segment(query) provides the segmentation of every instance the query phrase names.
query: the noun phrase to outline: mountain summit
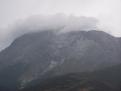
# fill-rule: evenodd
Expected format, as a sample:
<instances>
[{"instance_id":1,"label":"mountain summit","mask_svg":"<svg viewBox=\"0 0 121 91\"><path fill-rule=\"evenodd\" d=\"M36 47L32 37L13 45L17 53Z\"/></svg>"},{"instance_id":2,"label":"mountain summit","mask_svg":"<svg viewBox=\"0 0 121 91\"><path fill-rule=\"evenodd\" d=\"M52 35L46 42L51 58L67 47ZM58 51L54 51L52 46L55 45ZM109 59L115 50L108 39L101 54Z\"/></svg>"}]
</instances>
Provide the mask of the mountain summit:
<instances>
[{"instance_id":1,"label":"mountain summit","mask_svg":"<svg viewBox=\"0 0 121 91\"><path fill-rule=\"evenodd\" d=\"M0 86L5 87L11 88L16 86L15 85L17 84L16 88L20 87L21 88L25 86L25 85L33 80L40 78L44 78L52 76L63 75L72 73L83 72L92 72L103 68L108 67L121 63L120 57L121 49L120 44L121 46L121 39L119 38L114 37L106 33L101 31L97 31L93 30L94 31L74 31L63 33L59 33L56 31L44 31L33 33L26 34L16 39L15 40L11 45L0 53Z\"/></svg>"}]
</instances>

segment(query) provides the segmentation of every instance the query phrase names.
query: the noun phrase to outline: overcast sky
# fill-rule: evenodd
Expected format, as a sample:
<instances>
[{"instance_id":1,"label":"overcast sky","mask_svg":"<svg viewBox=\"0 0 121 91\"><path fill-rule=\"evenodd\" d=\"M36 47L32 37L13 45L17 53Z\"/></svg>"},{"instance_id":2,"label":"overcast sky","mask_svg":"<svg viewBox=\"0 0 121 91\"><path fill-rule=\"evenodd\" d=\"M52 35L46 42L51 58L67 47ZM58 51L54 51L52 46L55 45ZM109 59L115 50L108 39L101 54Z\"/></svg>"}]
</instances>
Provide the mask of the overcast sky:
<instances>
[{"instance_id":1,"label":"overcast sky","mask_svg":"<svg viewBox=\"0 0 121 91\"><path fill-rule=\"evenodd\" d=\"M50 14L63 13L67 15L84 16L92 17L96 17L99 21L99 26L102 30L110 33L116 36L121 36L121 0L0 0L0 36L4 36L4 34L8 32L8 31L8 30L1 29L12 25L13 24L17 21L24 19L33 15L46 15Z\"/></svg>"},{"instance_id":2,"label":"overcast sky","mask_svg":"<svg viewBox=\"0 0 121 91\"><path fill-rule=\"evenodd\" d=\"M64 13L68 15L72 14L78 16L89 16L96 17L99 19L101 23L101 27L105 29L107 31L109 31L115 35L120 36L121 36L121 17L121 0L0 0L0 27L6 27L11 24L15 22L16 20L21 19L28 17L32 15L47 14Z\"/></svg>"}]
</instances>

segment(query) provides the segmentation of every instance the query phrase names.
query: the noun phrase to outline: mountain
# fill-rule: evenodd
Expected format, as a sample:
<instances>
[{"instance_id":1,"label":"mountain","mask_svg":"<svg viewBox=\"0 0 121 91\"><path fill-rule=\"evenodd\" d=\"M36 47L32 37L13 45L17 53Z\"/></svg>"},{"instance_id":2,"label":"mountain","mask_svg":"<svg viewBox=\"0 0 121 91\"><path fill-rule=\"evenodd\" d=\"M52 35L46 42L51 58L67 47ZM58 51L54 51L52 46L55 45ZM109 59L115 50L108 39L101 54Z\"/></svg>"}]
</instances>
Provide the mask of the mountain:
<instances>
[{"instance_id":1,"label":"mountain","mask_svg":"<svg viewBox=\"0 0 121 91\"><path fill-rule=\"evenodd\" d=\"M46 80L44 82L31 86L27 88L25 88L21 91L119 91L117 90L116 90L111 87L107 85L107 83L94 80L84 79L80 76L76 74L72 74L74 75L65 75L60 77L56 77L52 79Z\"/></svg>"},{"instance_id":2,"label":"mountain","mask_svg":"<svg viewBox=\"0 0 121 91\"><path fill-rule=\"evenodd\" d=\"M60 75L64 75L72 73L87 72L92 72L96 70L103 69L103 68L112 66L121 63L121 59L120 55L121 51L121 39L119 38L114 37L106 33L101 31L97 31L93 30L94 31L87 31L89 32L83 31L72 31L70 32L62 33L55 31L44 31L33 33L26 34L16 39L15 40L11 45L0 53L0 86L2 87L6 87L10 89L14 89L21 88L25 87L26 85L27 84L34 80L39 78L43 79L46 78Z\"/></svg>"},{"instance_id":3,"label":"mountain","mask_svg":"<svg viewBox=\"0 0 121 91\"><path fill-rule=\"evenodd\" d=\"M32 85L27 86L27 87L22 90L19 91L121 91L121 64L119 65L118 65L110 67L100 70L89 73L82 73L68 74L54 77L46 79L42 81L38 80L32 82Z\"/></svg>"}]
</instances>

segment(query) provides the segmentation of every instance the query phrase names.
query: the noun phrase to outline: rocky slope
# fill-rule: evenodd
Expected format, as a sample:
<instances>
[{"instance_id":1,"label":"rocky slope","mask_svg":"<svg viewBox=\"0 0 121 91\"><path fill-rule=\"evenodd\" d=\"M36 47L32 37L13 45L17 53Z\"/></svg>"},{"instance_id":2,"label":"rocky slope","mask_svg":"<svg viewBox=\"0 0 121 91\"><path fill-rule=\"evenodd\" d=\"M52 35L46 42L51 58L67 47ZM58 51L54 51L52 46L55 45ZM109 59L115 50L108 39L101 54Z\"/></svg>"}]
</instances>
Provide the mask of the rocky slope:
<instances>
[{"instance_id":1,"label":"rocky slope","mask_svg":"<svg viewBox=\"0 0 121 91\"><path fill-rule=\"evenodd\" d=\"M26 86L24 85L34 80L40 78L50 77L51 76L62 75L71 73L86 72L91 72L100 69L118 64L121 62L121 60L120 56L121 52L120 39L112 36L104 32L100 31L88 31L90 32L82 31L75 31L63 33L59 33L54 31L42 31L40 32L27 34L22 36L18 38L7 48L0 53L0 77L1 83L0 81L0 86L9 88L13 87L17 84L16 88Z\"/></svg>"},{"instance_id":2,"label":"rocky slope","mask_svg":"<svg viewBox=\"0 0 121 91\"><path fill-rule=\"evenodd\" d=\"M29 85L25 88L20 90L21 91L121 91L121 65L118 65L114 66L100 70L94 72L86 73L82 73L68 74L54 77L46 79L40 80L39 79L34 81Z\"/></svg>"}]
</instances>

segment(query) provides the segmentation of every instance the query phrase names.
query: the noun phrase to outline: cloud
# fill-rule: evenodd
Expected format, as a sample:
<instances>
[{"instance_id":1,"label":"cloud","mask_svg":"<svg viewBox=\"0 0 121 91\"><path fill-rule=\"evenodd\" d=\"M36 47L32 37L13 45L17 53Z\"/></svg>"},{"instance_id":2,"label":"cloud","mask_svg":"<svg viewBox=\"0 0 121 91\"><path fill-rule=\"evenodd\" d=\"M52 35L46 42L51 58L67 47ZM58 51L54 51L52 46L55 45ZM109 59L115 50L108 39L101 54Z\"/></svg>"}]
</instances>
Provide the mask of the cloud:
<instances>
[{"instance_id":1,"label":"cloud","mask_svg":"<svg viewBox=\"0 0 121 91\"><path fill-rule=\"evenodd\" d=\"M10 45L11 42L18 37L22 35L30 32L34 32L48 30L55 30L60 32L77 31L88 31L97 29L97 22L98 22L95 18L89 17L83 17L85 16L80 17L74 16L72 15L68 16L64 14L58 14L54 15L46 15L48 16L38 15L32 16L22 20L17 21L16 23L10 26L6 29L4 29L4 33L3 31L0 35L4 35L0 37L0 49L3 49L9 45Z\"/></svg>"},{"instance_id":2,"label":"cloud","mask_svg":"<svg viewBox=\"0 0 121 91\"><path fill-rule=\"evenodd\" d=\"M103 30L112 34L113 35L117 36L121 36L121 17L121 0L0 0L0 27L5 27L19 19L23 19L24 18L32 15L43 14L47 15L50 14L63 13L68 15L72 14L77 16L81 16L96 17L100 22L100 26L102 29Z\"/></svg>"}]
</instances>

